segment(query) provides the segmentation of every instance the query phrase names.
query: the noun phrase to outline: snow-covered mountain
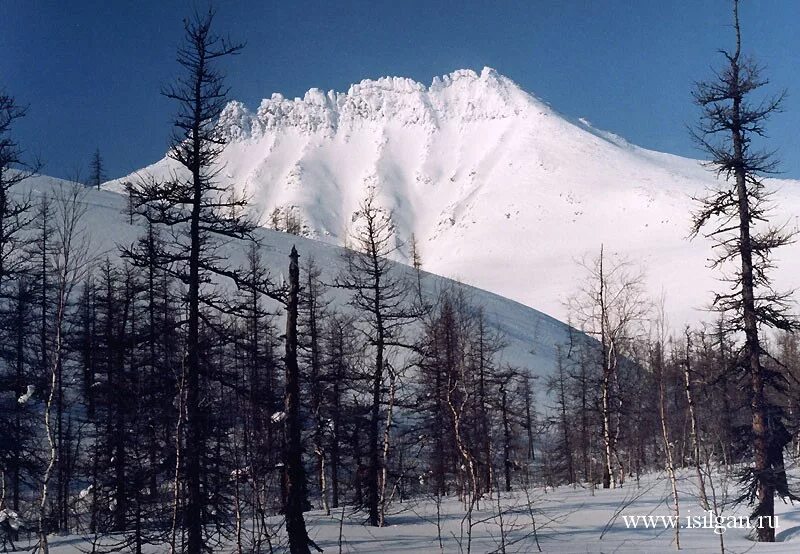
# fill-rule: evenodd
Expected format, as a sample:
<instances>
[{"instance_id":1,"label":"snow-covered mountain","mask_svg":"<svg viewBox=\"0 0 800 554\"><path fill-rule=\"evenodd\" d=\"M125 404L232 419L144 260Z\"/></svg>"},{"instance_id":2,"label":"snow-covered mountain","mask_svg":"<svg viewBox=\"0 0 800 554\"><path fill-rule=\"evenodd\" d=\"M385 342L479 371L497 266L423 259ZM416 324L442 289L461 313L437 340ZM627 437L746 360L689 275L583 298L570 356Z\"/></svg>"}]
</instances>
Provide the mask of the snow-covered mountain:
<instances>
[{"instance_id":1,"label":"snow-covered mountain","mask_svg":"<svg viewBox=\"0 0 800 554\"><path fill-rule=\"evenodd\" d=\"M486 67L479 73L465 69L434 80L429 87L409 79L393 77L361 81L344 93L309 90L303 98L288 99L275 93L253 112L237 101L229 103L222 116L223 129L230 141L223 154L220 179L248 195L262 223L269 226L272 214L293 214L309 237L342 245L353 213L369 187L376 187L382 204L393 210L399 237L405 241L415 234L426 270L462 280L567 320L563 301L578 285L580 276L575 259L598 252L601 246L644 264L653 296L664 294L673 324L704 318L698 309L710 300L709 291L720 286L706 265L712 249L705 239L686 240L694 197L715 179L698 161L641 149L614 135L597 130L583 120L570 121L496 71ZM784 190L777 198L779 216L794 223L800 202L791 182L782 182ZM790 288L796 285L798 246L785 249L778 284ZM138 172L166 176L177 167L166 158ZM134 175L106 184L112 191Z\"/></svg>"}]
</instances>

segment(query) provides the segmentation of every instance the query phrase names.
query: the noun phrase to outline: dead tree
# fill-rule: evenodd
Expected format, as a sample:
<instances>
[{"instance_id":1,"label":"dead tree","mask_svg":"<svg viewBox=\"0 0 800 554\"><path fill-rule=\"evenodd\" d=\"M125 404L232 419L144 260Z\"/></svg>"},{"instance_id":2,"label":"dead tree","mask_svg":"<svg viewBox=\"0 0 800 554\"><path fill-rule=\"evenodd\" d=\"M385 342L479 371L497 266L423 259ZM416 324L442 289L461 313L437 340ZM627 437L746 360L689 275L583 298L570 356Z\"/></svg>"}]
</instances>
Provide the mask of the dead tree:
<instances>
[{"instance_id":1,"label":"dead tree","mask_svg":"<svg viewBox=\"0 0 800 554\"><path fill-rule=\"evenodd\" d=\"M28 243L22 233L32 220L31 213L31 202L28 196L20 196L13 194L14 189L38 169L38 164L30 165L23 161L22 151L10 135L13 124L25 115L26 110L18 105L12 97L0 92L0 296L5 297L3 289L7 281L20 273L24 267L25 257L20 255L22 248Z\"/></svg>"},{"instance_id":2,"label":"dead tree","mask_svg":"<svg viewBox=\"0 0 800 554\"><path fill-rule=\"evenodd\" d=\"M300 380L297 356L297 323L300 285L299 278L298 253L293 245L290 255L289 276L289 287L286 306L285 362L284 425L284 475L286 496L284 510L290 550L291 554L303 554L311 552L308 547L314 543L309 539L303 514L304 505L307 501L305 474L302 458L302 424L299 411L300 395Z\"/></svg>"}]
</instances>

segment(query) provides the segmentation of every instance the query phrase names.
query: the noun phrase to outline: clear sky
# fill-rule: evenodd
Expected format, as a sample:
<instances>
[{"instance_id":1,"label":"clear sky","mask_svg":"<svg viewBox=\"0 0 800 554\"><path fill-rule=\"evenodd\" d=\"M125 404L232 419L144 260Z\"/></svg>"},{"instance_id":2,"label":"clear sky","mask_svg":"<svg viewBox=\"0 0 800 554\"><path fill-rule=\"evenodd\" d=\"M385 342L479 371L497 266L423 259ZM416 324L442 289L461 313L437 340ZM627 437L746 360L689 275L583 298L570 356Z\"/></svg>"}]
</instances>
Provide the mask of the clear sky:
<instances>
[{"instance_id":1,"label":"clear sky","mask_svg":"<svg viewBox=\"0 0 800 554\"><path fill-rule=\"evenodd\" d=\"M299 97L309 88L345 90L351 82L388 75L409 76L428 85L433 77L459 69L492 66L569 117L583 117L599 128L612 131L643 147L699 158L686 129L698 116L690 95L693 82L710 77L710 67L721 62L716 49L733 45L729 0L599 0L457 1L431 0L217 1L216 29L248 44L242 55L225 63L232 97L253 108L273 92ZM178 72L174 51L182 39L182 17L208 4L199 0L0 0L0 86L31 108L13 132L25 150L42 158L46 174L70 178L78 168L86 168L96 147L101 149L109 177L119 177L161 158L166 149L174 106L158 93ZM784 176L800 179L800 2L793 0L746 0L741 8L744 49L766 65L771 91L789 90L783 111L769 126L769 147L779 148Z\"/></svg>"}]
</instances>

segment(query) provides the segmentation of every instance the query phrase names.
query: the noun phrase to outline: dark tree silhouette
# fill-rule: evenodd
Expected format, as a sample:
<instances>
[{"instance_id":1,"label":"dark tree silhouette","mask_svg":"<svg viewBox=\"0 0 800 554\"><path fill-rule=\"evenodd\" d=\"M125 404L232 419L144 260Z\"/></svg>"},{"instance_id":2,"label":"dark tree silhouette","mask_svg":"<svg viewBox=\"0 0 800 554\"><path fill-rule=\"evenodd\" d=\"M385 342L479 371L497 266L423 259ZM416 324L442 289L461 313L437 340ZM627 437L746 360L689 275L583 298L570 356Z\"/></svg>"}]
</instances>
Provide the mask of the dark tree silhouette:
<instances>
[{"instance_id":1,"label":"dark tree silhouette","mask_svg":"<svg viewBox=\"0 0 800 554\"><path fill-rule=\"evenodd\" d=\"M414 306L413 287L393 271L388 257L397 250L391 214L378 207L374 188L370 190L367 197L361 204L356 215L357 226L352 236L352 248L345 251L346 267L335 284L352 292L350 303L358 312L369 344L374 348L374 363L369 371L370 391L369 425L367 431L367 462L365 480L367 496L366 501L370 526L382 526L382 516L380 507L381 473L382 469L380 435L381 413L384 400L387 365L387 348L402 346L402 334L404 326L419 317L419 310Z\"/></svg>"},{"instance_id":2,"label":"dark tree silhouette","mask_svg":"<svg viewBox=\"0 0 800 554\"><path fill-rule=\"evenodd\" d=\"M29 164L24 161L22 150L11 136L11 131L15 122L25 116L26 109L18 105L13 97L0 91L0 297L5 297L4 286L12 278L18 275L24 268L26 257L21 255L22 248L27 244L23 231L32 221L30 198L26 195L15 195L12 190L38 170L39 164Z\"/></svg>"},{"instance_id":3,"label":"dark tree silhouette","mask_svg":"<svg viewBox=\"0 0 800 554\"><path fill-rule=\"evenodd\" d=\"M0 357L9 367L9 373L0 372L0 388L14 392L10 405L0 402L0 426L4 431L0 432L0 464L10 475L12 482L12 504L16 509L19 505L21 480L25 470L32 470L32 463L24 457L23 444L29 443L24 432L27 422L26 413L29 409L15 400L26 394L28 386L25 369L26 361L24 337L18 334L25 331L26 323L30 318L31 284L28 280L21 282L28 267L28 257L24 252L31 242L25 231L33 219L30 199L25 195L20 195L14 189L34 172L38 167L27 165L22 159L22 151L11 135L13 124L25 115L25 109L19 106L14 98L0 91L0 303L0 331L7 346L0 348Z\"/></svg>"},{"instance_id":4,"label":"dark tree silhouette","mask_svg":"<svg viewBox=\"0 0 800 554\"><path fill-rule=\"evenodd\" d=\"M101 185L106 178L103 160L101 156L99 148L94 151L90 165L89 186L98 190L100 190Z\"/></svg>"},{"instance_id":5,"label":"dark tree silhouette","mask_svg":"<svg viewBox=\"0 0 800 554\"><path fill-rule=\"evenodd\" d=\"M300 400L300 374L298 365L297 350L298 345L297 332L299 297L299 270L297 249L293 246L290 254L289 277L289 287L286 306L285 364L286 380L284 399L285 418L284 423L284 474L286 493L285 506L286 526L291 554L304 554L310 552L309 546L313 545L321 551L308 537L303 514L304 505L307 501L305 474L302 458L302 425L299 408Z\"/></svg>"},{"instance_id":6,"label":"dark tree silhouette","mask_svg":"<svg viewBox=\"0 0 800 554\"><path fill-rule=\"evenodd\" d=\"M755 503L754 516L774 516L774 494L791 497L783 467L783 448L787 440L783 411L770 397L773 392L781 392L783 386L781 374L766 367L764 361L768 355L758 333L764 326L793 331L799 324L789 313L788 294L773 291L768 273L772 266L771 255L774 249L790 242L793 236L785 227L768 226L770 193L765 187L763 176L775 171L776 163L772 152L754 150L752 140L765 135L764 124L773 113L779 111L783 94L753 103L751 95L769 82L761 76L762 69L756 62L742 55L738 1L734 1L733 11L736 42L734 51L722 51L726 63L713 80L697 83L694 93L695 100L702 109L701 122L694 134L699 143L711 157L711 163L721 178L720 186L701 199L701 208L693 215L693 237L710 228L704 235L715 240L717 254L712 264L713 268L735 267L734 273L725 279L730 285L729 292L715 294L714 309L727 313L727 330L743 333L745 340L738 354L738 368L749 376L753 464L742 478L747 487L741 498ZM758 528L758 541L772 542L775 538L774 521Z\"/></svg>"},{"instance_id":7,"label":"dark tree silhouette","mask_svg":"<svg viewBox=\"0 0 800 554\"><path fill-rule=\"evenodd\" d=\"M224 265L224 256L218 253L220 239L248 239L255 225L242 215L246 200L231 196L227 189L214 182L220 168L214 165L226 142L217 129L218 118L225 105L227 92L222 75L215 67L220 58L237 54L244 46L222 38L212 31L213 11L186 20L184 44L178 50L178 62L186 73L161 93L178 103L179 110L175 120L169 156L183 167L180 173L174 173L169 180L144 179L128 186L133 209L149 223L169 229L172 240L161 243L162 251L146 254L136 247L125 248L123 254L144 267L155 259L161 269L173 275L186 285L187 322L185 401L186 425L185 461L187 550L195 554L204 549L203 524L208 517L208 498L201 486L206 445L201 404L201 375L200 338L201 306L222 307L209 284L211 274L230 278L238 283L244 278L244 273Z\"/></svg>"}]
</instances>

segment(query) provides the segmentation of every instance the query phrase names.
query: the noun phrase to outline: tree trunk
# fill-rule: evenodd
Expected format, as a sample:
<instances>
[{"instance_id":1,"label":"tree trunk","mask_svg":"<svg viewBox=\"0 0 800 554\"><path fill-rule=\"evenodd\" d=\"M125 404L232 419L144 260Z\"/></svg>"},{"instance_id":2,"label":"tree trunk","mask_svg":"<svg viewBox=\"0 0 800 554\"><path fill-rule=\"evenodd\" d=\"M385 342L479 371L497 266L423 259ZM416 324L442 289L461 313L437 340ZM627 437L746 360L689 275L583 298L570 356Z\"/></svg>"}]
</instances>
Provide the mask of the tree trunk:
<instances>
[{"instance_id":1,"label":"tree trunk","mask_svg":"<svg viewBox=\"0 0 800 554\"><path fill-rule=\"evenodd\" d=\"M774 520L774 503L775 485L770 476L769 448L765 404L763 371L760 358L760 348L755 303L751 237L750 209L747 192L746 171L741 166L735 169L736 192L738 204L741 268L742 311L745 336L745 350L750 377L754 465L753 469L758 480L756 493L758 504L754 513L759 516L767 516ZM741 94L733 94L733 111L734 127L732 135L735 160L744 160L744 145L741 128L738 118L741 113ZM759 542L775 542L775 531L773 525L768 526L760 525L757 530ZM739 68L738 64L733 64L731 70L738 73ZM734 75L734 82L739 82L738 75Z\"/></svg>"},{"instance_id":2,"label":"tree trunk","mask_svg":"<svg viewBox=\"0 0 800 554\"><path fill-rule=\"evenodd\" d=\"M510 432L510 426L507 401L507 391L504 383L501 387L501 405L503 429L503 435L504 439L503 446L504 470L505 488L506 493L511 491L511 472L512 462L510 458L510 443L511 439Z\"/></svg>"},{"instance_id":3,"label":"tree trunk","mask_svg":"<svg viewBox=\"0 0 800 554\"><path fill-rule=\"evenodd\" d=\"M659 414L660 418L662 436L666 458L665 463L672 490L673 502L673 506L676 518L680 519L680 508L676 475L674 462L672 445L670 441L666 410L665 386L664 377L663 343L659 342L659 348L656 368L658 383ZM675 525L675 534L676 548L680 551L680 525Z\"/></svg>"},{"instance_id":4,"label":"tree trunk","mask_svg":"<svg viewBox=\"0 0 800 554\"><path fill-rule=\"evenodd\" d=\"M186 436L185 453L187 491L186 508L186 522L188 538L187 548L190 554L199 554L203 549L203 514L205 503L201 481L201 457L204 450L204 439L201 421L200 397L199 316L199 289L200 283L199 256L201 247L199 222L201 198L202 194L200 168L194 170L194 200L192 204L190 227L190 241L188 303L189 312L188 325L187 350L188 361L185 386L186 394ZM199 157L199 142L194 149Z\"/></svg>"},{"instance_id":5,"label":"tree trunk","mask_svg":"<svg viewBox=\"0 0 800 554\"><path fill-rule=\"evenodd\" d=\"M368 449L368 464L366 470L367 502L369 517L369 524L376 527L380 526L380 500L379 496L380 456L381 449L379 444L380 424L380 411L383 381L384 345L380 312L378 308L377 313L379 332L376 348L374 372L372 378L372 399L368 435L369 440ZM378 295L376 291L376 304Z\"/></svg>"},{"instance_id":6,"label":"tree trunk","mask_svg":"<svg viewBox=\"0 0 800 554\"><path fill-rule=\"evenodd\" d=\"M289 277L289 293L287 307L285 342L285 360L286 376L284 406L285 413L284 436L284 474L286 494L285 509L286 526L291 554L309 554L309 540L302 511L306 502L305 487L305 474L302 461L301 423L299 413L299 370L297 360L297 325L299 281L298 253L293 246L290 256Z\"/></svg>"}]
</instances>

